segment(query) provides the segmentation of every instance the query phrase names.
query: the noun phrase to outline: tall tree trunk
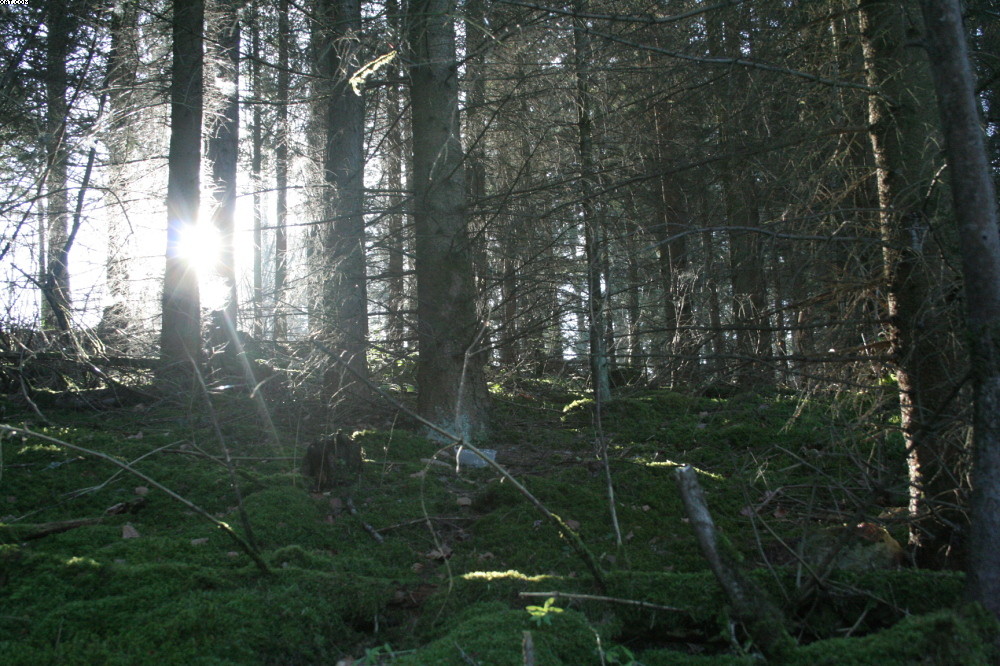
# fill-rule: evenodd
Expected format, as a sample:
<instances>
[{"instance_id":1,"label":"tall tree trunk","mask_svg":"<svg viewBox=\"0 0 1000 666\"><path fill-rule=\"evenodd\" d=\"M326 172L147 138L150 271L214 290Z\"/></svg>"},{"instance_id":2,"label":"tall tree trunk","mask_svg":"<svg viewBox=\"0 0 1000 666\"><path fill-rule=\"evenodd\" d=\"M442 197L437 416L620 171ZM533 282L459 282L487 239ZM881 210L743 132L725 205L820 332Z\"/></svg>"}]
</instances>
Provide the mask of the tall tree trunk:
<instances>
[{"instance_id":1,"label":"tall tree trunk","mask_svg":"<svg viewBox=\"0 0 1000 666\"><path fill-rule=\"evenodd\" d=\"M198 280L195 269L181 253L181 241L196 223L200 199L200 174L203 91L203 35L204 9L203 0L174 0L172 21L173 59L171 78L171 131L168 161L167 228L166 266L164 281L161 330L161 357L165 365L186 375L192 360L200 359L200 321Z\"/></svg>"},{"instance_id":2,"label":"tall tree trunk","mask_svg":"<svg viewBox=\"0 0 1000 666\"><path fill-rule=\"evenodd\" d=\"M936 567L962 563L954 529L964 523L959 507L958 482L953 472L960 451L940 432L938 424L956 378L949 375L957 365L948 343L940 298L929 274L926 236L930 225L925 212L934 166L933 124L922 104L929 97L927 69L908 45L908 26L919 21L916 3L881 0L864 0L859 6L862 43L868 84L880 92L869 96L869 134L876 165L889 325L889 338L900 394L901 426L907 451L909 471L911 530L910 539L918 565Z\"/></svg>"},{"instance_id":3,"label":"tall tree trunk","mask_svg":"<svg viewBox=\"0 0 1000 666\"><path fill-rule=\"evenodd\" d=\"M68 107L66 96L68 85L66 62L71 46L71 36L74 29L73 9L68 3L55 1L49 4L47 10L47 27L45 90L46 99L47 219L47 246L46 269L42 279L42 325L65 333L69 331L70 289L68 265L69 205L67 176L69 159L69 152L67 131Z\"/></svg>"},{"instance_id":4,"label":"tall tree trunk","mask_svg":"<svg viewBox=\"0 0 1000 666\"><path fill-rule=\"evenodd\" d=\"M274 340L284 340L287 335L287 323L285 303L285 292L287 279L288 251L287 239L288 193L288 145L289 139L288 124L288 112L290 81L289 42L289 0L279 0L278 11L278 56L277 93L278 98L275 157L276 203L274 273L274 286L273 293L274 311L273 336Z\"/></svg>"},{"instance_id":5,"label":"tall tree trunk","mask_svg":"<svg viewBox=\"0 0 1000 666\"><path fill-rule=\"evenodd\" d=\"M576 83L576 97L580 167L581 206L585 253L587 264L587 311L590 370L595 398L599 401L610 401L610 390L608 352L605 335L605 300L602 292L601 277L603 267L604 239L594 206L593 195L595 175L591 107L590 74L590 40L583 19L574 19L574 71ZM581 14L586 8L583 0L576 0L573 8Z\"/></svg>"},{"instance_id":6,"label":"tall tree trunk","mask_svg":"<svg viewBox=\"0 0 1000 666\"><path fill-rule=\"evenodd\" d=\"M924 21L928 30L926 40L941 116L953 198L960 236L975 407L974 423L973 490L971 498L971 530L966 583L967 597L980 602L1000 619L1000 236L998 232L997 196L986 154L975 95L975 80L971 70L960 5L956 0L922 0Z\"/></svg>"},{"instance_id":7,"label":"tall tree trunk","mask_svg":"<svg viewBox=\"0 0 1000 666\"><path fill-rule=\"evenodd\" d=\"M386 91L387 118L390 125L386 142L387 148L385 171L386 187L389 191L388 200L388 232L386 240L388 247L388 263L387 268L388 296L387 339L392 349L398 353L403 351L403 341L407 336L405 311L406 307L406 283L405 276L407 248L403 207L404 201L404 153L406 145L404 134L404 116L401 106L400 85L392 84ZM401 31L398 4L396 0L386 0L387 19L392 37L398 44ZM393 73L398 77L400 69L394 60L390 66Z\"/></svg>"},{"instance_id":8,"label":"tall tree trunk","mask_svg":"<svg viewBox=\"0 0 1000 666\"><path fill-rule=\"evenodd\" d=\"M252 335L257 340L263 339L265 327L263 311L264 288L263 277L263 228L266 217L264 209L262 168L263 164L263 120L261 102L264 92L261 76L261 62L260 21L259 0L251 0L250 10L251 40L250 72L253 97L255 101L252 108L251 131L251 173L253 209L253 247L252 270Z\"/></svg>"},{"instance_id":9,"label":"tall tree trunk","mask_svg":"<svg viewBox=\"0 0 1000 666\"><path fill-rule=\"evenodd\" d=\"M450 0L410 0L408 11L408 31L412 55L410 60L413 156L413 176L419 355L417 375L419 413L471 441L484 437L487 426L488 394L483 373L485 356L481 341L483 331L476 312L476 298L467 225L463 160L458 105L458 85L453 18L454 3Z\"/></svg>"},{"instance_id":10,"label":"tall tree trunk","mask_svg":"<svg viewBox=\"0 0 1000 666\"><path fill-rule=\"evenodd\" d=\"M128 0L118 0L111 13L111 47L109 55L107 83L110 121L104 142L108 151L108 192L106 199L108 210L108 253L105 271L109 305L104 312L101 325L107 330L124 330L130 323L130 240L126 203L122 199L128 189L129 160L136 140L136 123L129 118L135 110L135 89L139 59L138 46L138 13L136 4Z\"/></svg>"},{"instance_id":11,"label":"tall tree trunk","mask_svg":"<svg viewBox=\"0 0 1000 666\"><path fill-rule=\"evenodd\" d=\"M326 185L326 219L321 228L323 251L323 335L356 374L367 378L367 291L365 249L365 229L363 212L364 164L363 148L364 113L363 98L354 93L347 80L360 65L358 55L361 20L360 0L320 0L320 18L325 37L320 56L320 75L325 84L327 103L324 178ZM362 396L368 390L357 377L340 367L330 366L325 374L326 388L331 400Z\"/></svg>"},{"instance_id":12,"label":"tall tree trunk","mask_svg":"<svg viewBox=\"0 0 1000 666\"><path fill-rule=\"evenodd\" d=\"M217 17L213 32L214 42L213 72L216 89L213 94L219 101L218 114L213 114L208 133L207 158L211 166L212 190L214 199L213 220L220 242L220 255L215 270L224 285L225 293L222 303L212 305L218 307L217 313L222 316L225 326L224 337L217 342L223 342L228 356L238 351L230 337L234 336L237 324L238 304L235 264L235 212L237 193L237 171L239 140L239 51L240 43L239 0L216 0Z\"/></svg>"}]
</instances>

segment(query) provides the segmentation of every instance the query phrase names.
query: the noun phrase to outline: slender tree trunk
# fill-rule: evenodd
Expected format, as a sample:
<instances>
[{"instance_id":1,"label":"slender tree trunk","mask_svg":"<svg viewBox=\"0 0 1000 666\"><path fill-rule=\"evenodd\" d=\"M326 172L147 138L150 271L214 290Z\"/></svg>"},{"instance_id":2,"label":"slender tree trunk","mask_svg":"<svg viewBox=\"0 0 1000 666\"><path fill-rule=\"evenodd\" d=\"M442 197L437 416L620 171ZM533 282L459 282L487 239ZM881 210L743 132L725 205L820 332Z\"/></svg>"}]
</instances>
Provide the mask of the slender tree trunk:
<instances>
[{"instance_id":1,"label":"slender tree trunk","mask_svg":"<svg viewBox=\"0 0 1000 666\"><path fill-rule=\"evenodd\" d=\"M326 185L326 220L321 228L325 268L322 278L324 337L358 375L367 378L367 289L365 251L365 229L363 212L364 164L363 148L364 114L363 98L354 93L347 80L361 64L358 59L361 13L360 0L322 0L320 17L325 36L320 57L320 76L324 79L327 98L326 145L324 160L324 177ZM354 375L337 366L331 366L326 373L326 389L331 400L364 395L368 389Z\"/></svg>"},{"instance_id":2,"label":"slender tree trunk","mask_svg":"<svg viewBox=\"0 0 1000 666\"><path fill-rule=\"evenodd\" d=\"M960 450L939 432L939 421L957 377L951 376L958 364L947 339L947 322L943 320L941 300L930 275L927 236L930 224L925 212L934 166L934 126L921 102L929 99L929 79L925 64L916 60L917 55L907 41L910 22L919 20L916 3L881 0L865 0L859 5L862 41L868 84L881 92L869 97L869 134L876 166L889 326L889 338L900 394L901 426L908 454L911 526L910 539L918 565L933 567L961 565L960 545L954 532L963 525L955 468Z\"/></svg>"},{"instance_id":3,"label":"slender tree trunk","mask_svg":"<svg viewBox=\"0 0 1000 666\"><path fill-rule=\"evenodd\" d=\"M943 126L952 193L960 235L975 406L974 424L973 489L971 500L971 528L966 585L967 595L982 604L1000 619L1000 236L998 232L997 196L984 144L960 5L956 0L922 0L927 45Z\"/></svg>"},{"instance_id":4,"label":"slender tree trunk","mask_svg":"<svg viewBox=\"0 0 1000 666\"><path fill-rule=\"evenodd\" d=\"M278 98L275 156L276 202L273 308L273 339L284 340L287 336L287 321L285 309L288 256L287 233L288 197L288 145L289 139L288 124L288 112L290 81L289 42L289 0L279 0L278 11L278 56L277 93Z\"/></svg>"},{"instance_id":5,"label":"slender tree trunk","mask_svg":"<svg viewBox=\"0 0 1000 666\"><path fill-rule=\"evenodd\" d=\"M264 93L261 77L261 57L259 0L251 0L251 45L250 74L252 81L252 96L255 101L252 108L251 133L251 178L253 194L253 212L252 305L252 334L257 341L264 338L265 322L263 312L264 286L263 265L263 228L266 218L262 193L263 185L262 169L263 165L263 120L260 102Z\"/></svg>"},{"instance_id":6,"label":"slender tree trunk","mask_svg":"<svg viewBox=\"0 0 1000 666\"><path fill-rule=\"evenodd\" d=\"M388 197L389 214L387 223L388 233L386 240L388 247L388 297L387 340L396 352L403 352L404 340L407 336L405 311L407 302L405 272L406 268L407 238L403 208L404 200L404 153L406 146L404 131L405 118L401 106L400 85L389 85L386 94L387 116L391 124L388 132L385 177L386 186L390 193ZM397 0L386 0L386 13L391 35L397 44L401 35L399 9ZM390 69L397 77L401 71L394 60Z\"/></svg>"},{"instance_id":7,"label":"slender tree trunk","mask_svg":"<svg viewBox=\"0 0 1000 666\"><path fill-rule=\"evenodd\" d=\"M203 0L175 0L173 8L173 61L171 79L171 132L168 162L167 231L166 267L164 281L161 339L161 356L164 364L184 374L189 370L191 360L200 360L200 319L198 282L195 270L180 253L182 237L196 224L200 198L200 181L203 63L203 31L204 7Z\"/></svg>"},{"instance_id":8,"label":"slender tree trunk","mask_svg":"<svg viewBox=\"0 0 1000 666\"><path fill-rule=\"evenodd\" d=\"M610 390L608 354L605 335L605 300L602 292L601 275L603 266L604 240L592 198L595 175L591 110L590 73L590 41L583 20L574 19L574 71L576 82L576 96L580 166L581 172L580 182L582 219L587 270L587 315L591 377L596 400L605 402L611 399ZM575 0L574 9L582 13L586 8L583 0Z\"/></svg>"},{"instance_id":9,"label":"slender tree trunk","mask_svg":"<svg viewBox=\"0 0 1000 666\"><path fill-rule=\"evenodd\" d=\"M110 121L104 143L108 151L108 193L105 198L108 209L108 253L105 271L109 305L103 313L102 326L108 330L124 330L130 325L130 277L129 263L132 256L126 204L129 181L129 162L136 139L136 123L129 118L135 109L135 89L139 59L138 46L138 13L136 4L127 0L119 0L113 10L111 18L111 43L107 79Z\"/></svg>"},{"instance_id":10,"label":"slender tree trunk","mask_svg":"<svg viewBox=\"0 0 1000 666\"><path fill-rule=\"evenodd\" d=\"M215 269L224 286L225 294L223 302L218 305L218 312L224 317L226 333L234 336L237 324L238 304L235 263L235 212L237 193L237 171L239 140L239 53L240 43L239 0L216 0L217 23L214 27L214 80L216 88L213 95L221 100L220 107L209 128L207 150L207 158L210 163L214 202L213 223L218 233L220 244L220 255ZM220 342L224 342L228 354L236 354L236 349L226 335Z\"/></svg>"},{"instance_id":11,"label":"slender tree trunk","mask_svg":"<svg viewBox=\"0 0 1000 666\"><path fill-rule=\"evenodd\" d=\"M65 2L51 2L47 10L46 80L45 85L46 104L47 214L47 247L46 270L42 277L42 326L68 333L71 301L68 266L69 202L67 181L69 156L67 129L68 107L66 96L68 85L66 62L71 46L71 35L74 29L73 9Z\"/></svg>"},{"instance_id":12,"label":"slender tree trunk","mask_svg":"<svg viewBox=\"0 0 1000 666\"><path fill-rule=\"evenodd\" d=\"M408 15L408 29L412 55L410 59L413 159L414 220L416 231L416 260L419 358L418 363L418 407L421 414L473 442L484 436L487 425L488 394L483 373L485 358L482 342L483 329L476 312L476 298L466 215L464 171L458 105L458 87L453 18L454 3L450 0L410 0Z\"/></svg>"}]
</instances>

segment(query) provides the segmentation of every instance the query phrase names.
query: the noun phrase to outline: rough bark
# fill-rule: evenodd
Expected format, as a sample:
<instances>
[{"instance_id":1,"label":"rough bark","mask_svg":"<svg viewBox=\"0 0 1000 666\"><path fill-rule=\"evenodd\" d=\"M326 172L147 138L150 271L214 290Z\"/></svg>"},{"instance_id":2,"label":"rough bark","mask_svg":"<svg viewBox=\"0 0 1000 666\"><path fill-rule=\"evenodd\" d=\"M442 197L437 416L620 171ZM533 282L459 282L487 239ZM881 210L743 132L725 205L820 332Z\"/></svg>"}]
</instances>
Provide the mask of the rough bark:
<instances>
[{"instance_id":1,"label":"rough bark","mask_svg":"<svg viewBox=\"0 0 1000 666\"><path fill-rule=\"evenodd\" d=\"M587 276L587 299L586 304L591 380L596 400L606 402L611 399L610 390L608 351L605 335L606 325L605 299L602 292L601 277L606 249L601 226L597 217L593 196L595 177L590 81L590 40L583 20L575 19L574 24L574 69L576 88L577 126L579 143L581 208ZM581 0L576 0L574 10L581 13L586 10L586 3Z\"/></svg>"},{"instance_id":2,"label":"rough bark","mask_svg":"<svg viewBox=\"0 0 1000 666\"><path fill-rule=\"evenodd\" d=\"M466 215L464 171L458 107L458 88L453 17L454 3L448 0L413 0L408 7L408 34L412 53L410 59L413 160L413 178L419 360L417 372L419 413L469 441L476 441L486 434L488 397L483 371L485 354L481 346L483 328L476 313L476 298Z\"/></svg>"},{"instance_id":3,"label":"rough bark","mask_svg":"<svg viewBox=\"0 0 1000 666\"><path fill-rule=\"evenodd\" d=\"M198 283L196 273L181 254L181 238L196 223L200 197L200 181L203 69L203 31L204 7L203 0L175 0L172 20L173 58L171 78L171 131L168 161L168 183L167 206L168 217L166 262L162 309L161 356L165 365L185 372L191 360L200 358L200 320Z\"/></svg>"},{"instance_id":4,"label":"rough bark","mask_svg":"<svg viewBox=\"0 0 1000 666\"><path fill-rule=\"evenodd\" d=\"M107 330L123 330L130 324L129 305L131 301L129 271L131 247L126 205L122 198L127 193L129 182L128 171L130 158L137 139L135 126L129 116L136 110L135 89L139 59L138 48L138 12L135 3L124 0L119 0L111 13L111 48L109 54L107 85L110 122L104 142L108 151L108 252L105 271L109 305L105 310L101 325Z\"/></svg>"},{"instance_id":5,"label":"rough bark","mask_svg":"<svg viewBox=\"0 0 1000 666\"><path fill-rule=\"evenodd\" d=\"M45 68L46 132L45 138L47 175L46 179L47 215L46 226L47 254L42 281L42 320L45 327L64 332L69 331L70 289L68 265L69 205L67 174L70 154L66 127L69 110L67 99L68 77L66 62L72 45L71 38L74 27L72 8L66 2L53 2L48 6L46 22L48 27Z\"/></svg>"},{"instance_id":6,"label":"rough bark","mask_svg":"<svg viewBox=\"0 0 1000 666\"><path fill-rule=\"evenodd\" d=\"M405 233L405 216L403 211L404 195L404 153L406 144L404 136L405 117L402 111L400 85L390 85L386 92L386 102L388 118L391 123L386 141L385 181L388 191L388 234L386 239L388 256L387 269L388 304L387 327L387 339L395 352L402 352L407 334L406 319L403 313L406 309L406 282L405 278L407 247L407 237ZM394 0L386 0L386 12L392 38L398 43L400 34L400 20L398 3ZM391 65L393 74L400 75L398 66L395 60Z\"/></svg>"},{"instance_id":7,"label":"rough bark","mask_svg":"<svg viewBox=\"0 0 1000 666\"><path fill-rule=\"evenodd\" d=\"M288 257L287 230L288 205L287 200L289 153L288 111L290 83L289 58L289 0L279 0L278 13L278 60L277 93L278 97L275 157L276 201L274 276L274 313L273 336L274 340L283 340L287 335L287 319L285 313L285 295Z\"/></svg>"},{"instance_id":8,"label":"rough bark","mask_svg":"<svg viewBox=\"0 0 1000 666\"><path fill-rule=\"evenodd\" d=\"M975 406L974 423L973 488L970 505L971 527L966 584L967 596L983 605L1000 618L1000 236L998 232L997 195L986 154L975 95L975 80L971 69L959 2L955 0L922 0L928 51L941 115L953 199L960 237Z\"/></svg>"},{"instance_id":9,"label":"rough bark","mask_svg":"<svg viewBox=\"0 0 1000 666\"><path fill-rule=\"evenodd\" d=\"M358 377L367 377L367 292L363 206L364 170L364 99L353 91L347 80L361 64L358 59L361 13L359 0L321 0L319 17L324 38L320 53L320 75L323 79L326 107L324 171L326 214L321 230L323 252L322 333L328 344L339 352L356 374L347 373L341 368L331 365L324 374L328 399L335 402L343 398L357 398L366 392L366 386Z\"/></svg>"},{"instance_id":10,"label":"rough bark","mask_svg":"<svg viewBox=\"0 0 1000 666\"><path fill-rule=\"evenodd\" d=\"M876 165L880 228L883 244L884 279L887 292L888 333L899 392L901 427L907 451L909 471L911 529L910 542L918 565L933 567L961 564L960 545L955 529L964 522L956 507L960 504L954 467L959 454L956 443L941 435L939 422L956 379L950 376L957 364L949 345L941 300L930 272L931 245L926 238L930 224L925 211L934 169L934 125L925 105L930 98L928 71L909 44L909 26L920 20L914 3L866 0L859 5L861 34L867 81L880 92L869 96L869 136Z\"/></svg>"},{"instance_id":11,"label":"rough bark","mask_svg":"<svg viewBox=\"0 0 1000 666\"><path fill-rule=\"evenodd\" d=\"M238 304L235 263L235 213L237 193L237 170L239 143L239 55L240 41L239 0L216 0L216 17L213 29L213 63L217 112L208 116L213 119L208 132L207 156L211 169L213 200L213 223L218 233L220 245L220 254L215 271L223 284L225 292L222 303L211 303L226 319L228 329L234 332L237 324ZM227 352L236 353L230 340L225 345Z\"/></svg>"}]
</instances>

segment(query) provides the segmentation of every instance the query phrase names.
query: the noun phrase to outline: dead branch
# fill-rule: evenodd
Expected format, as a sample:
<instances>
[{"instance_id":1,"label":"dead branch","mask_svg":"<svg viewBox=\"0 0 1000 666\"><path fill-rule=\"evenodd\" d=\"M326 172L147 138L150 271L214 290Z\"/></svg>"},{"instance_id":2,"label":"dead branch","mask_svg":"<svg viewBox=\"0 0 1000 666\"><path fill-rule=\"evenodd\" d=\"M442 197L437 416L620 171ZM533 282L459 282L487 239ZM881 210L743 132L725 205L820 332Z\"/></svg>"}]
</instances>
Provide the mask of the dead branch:
<instances>
[{"instance_id":1,"label":"dead branch","mask_svg":"<svg viewBox=\"0 0 1000 666\"><path fill-rule=\"evenodd\" d=\"M742 623L749 635L765 656L776 657L787 653L796 643L786 630L783 616L759 588L746 578L737 565L734 557L720 544L715 525L708 508L704 493L697 479L697 472L690 466L686 465L675 469L675 477L685 510L695 534L702 554L730 602L734 618Z\"/></svg>"},{"instance_id":2,"label":"dead branch","mask_svg":"<svg viewBox=\"0 0 1000 666\"><path fill-rule=\"evenodd\" d=\"M43 440L66 448L99 458L116 466L141 479L205 518L227 533L243 551L247 553L263 573L270 574L270 569L258 552L254 549L227 524L217 519L209 512L178 494L147 475L135 469L128 464L106 454L23 428L19 428L4 424L0 424L0 431L26 437L30 437Z\"/></svg>"},{"instance_id":3,"label":"dead branch","mask_svg":"<svg viewBox=\"0 0 1000 666\"><path fill-rule=\"evenodd\" d=\"M519 597L538 597L547 598L551 597L620 604L634 606L645 609L678 612L687 612L685 609L657 604L640 600L636 600L597 595L560 592L553 591L551 592L519 592Z\"/></svg>"},{"instance_id":4,"label":"dead branch","mask_svg":"<svg viewBox=\"0 0 1000 666\"><path fill-rule=\"evenodd\" d=\"M376 542L380 544L384 542L384 537L369 524L360 518L360 515L353 502L352 498L348 497L347 498L345 503L351 515L358 519L358 520L363 527L372 537Z\"/></svg>"}]
</instances>

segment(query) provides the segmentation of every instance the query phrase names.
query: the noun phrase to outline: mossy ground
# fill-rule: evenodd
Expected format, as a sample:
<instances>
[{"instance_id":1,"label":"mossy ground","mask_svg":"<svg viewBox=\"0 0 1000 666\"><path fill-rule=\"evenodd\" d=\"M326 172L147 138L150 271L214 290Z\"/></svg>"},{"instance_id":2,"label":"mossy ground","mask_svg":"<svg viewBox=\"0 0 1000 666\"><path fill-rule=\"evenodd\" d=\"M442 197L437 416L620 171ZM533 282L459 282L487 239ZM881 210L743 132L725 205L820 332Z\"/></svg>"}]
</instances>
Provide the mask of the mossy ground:
<instances>
[{"instance_id":1,"label":"mossy ground","mask_svg":"<svg viewBox=\"0 0 1000 666\"><path fill-rule=\"evenodd\" d=\"M788 663L911 664L992 663L996 624L973 609L958 609L962 575L901 569L861 542L801 604L791 601L808 577L818 537L858 522L874 522L905 543L905 526L891 518L905 491L905 462L899 442L861 429L860 405L774 394L712 399L657 390L617 399L601 408L623 544L618 546L610 516L593 403L567 387L540 381L497 392L494 437L486 445L539 500L575 528L607 574L605 596L676 608L669 610L557 594L553 612L536 618L524 609L546 599L521 593L596 594L588 569L563 537L507 482L491 470L453 471L454 456L438 455L443 464L427 464L440 446L401 428L356 432L366 460L362 475L330 493L316 493L297 471L306 438L293 423L271 443L251 404L230 397L217 402L214 412L163 407L103 413L46 412L57 427L33 426L32 415L7 405L6 421L117 457L247 535L211 419L217 418L232 456L254 542L272 571L265 575L226 533L176 500L106 463L33 438L9 437L2 441L0 496L0 664L332 664L352 658L358 663L449 664L519 664L529 634L537 664L749 664L757 659L754 647L727 616L725 599L705 565L684 516L671 471L682 463L698 468L717 526L756 580L784 610L800 646ZM33 539L44 525L74 519L101 520ZM380 530L381 544L364 527Z\"/></svg>"}]
</instances>

